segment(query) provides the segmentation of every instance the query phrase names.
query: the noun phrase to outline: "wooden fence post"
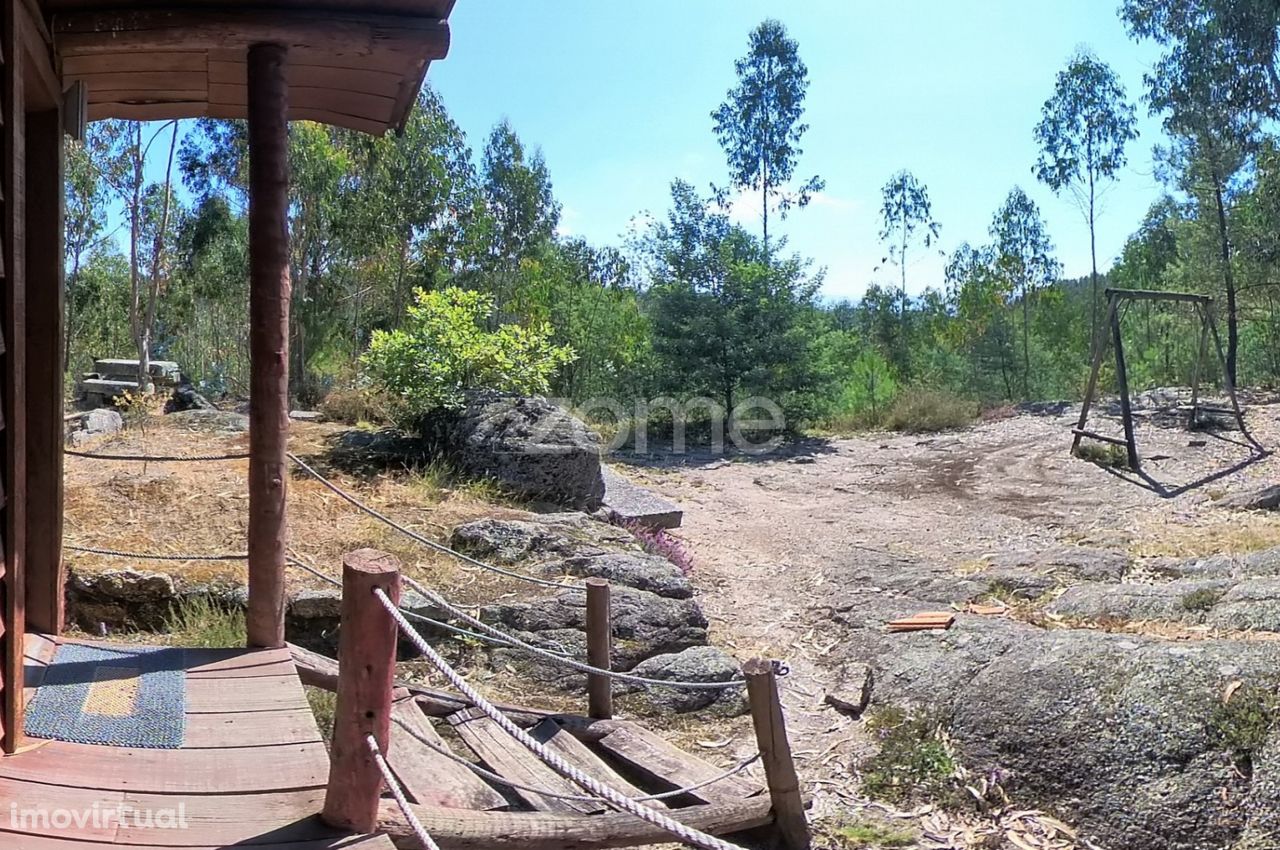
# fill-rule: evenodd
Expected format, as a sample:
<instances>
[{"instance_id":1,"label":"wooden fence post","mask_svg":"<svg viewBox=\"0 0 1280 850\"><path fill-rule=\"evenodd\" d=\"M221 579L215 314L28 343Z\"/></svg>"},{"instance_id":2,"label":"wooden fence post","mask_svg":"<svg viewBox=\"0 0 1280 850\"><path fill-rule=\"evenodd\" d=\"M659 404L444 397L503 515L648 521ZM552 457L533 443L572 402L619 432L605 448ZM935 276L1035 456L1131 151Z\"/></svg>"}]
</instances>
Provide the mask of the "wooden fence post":
<instances>
[{"instance_id":1,"label":"wooden fence post","mask_svg":"<svg viewBox=\"0 0 1280 850\"><path fill-rule=\"evenodd\" d=\"M776 674L771 661L757 658L749 661L743 667L754 728L777 826L783 845L788 850L808 850L811 845L811 836L804 809L804 803L786 731L783 713L777 687Z\"/></svg>"},{"instance_id":2,"label":"wooden fence post","mask_svg":"<svg viewBox=\"0 0 1280 850\"><path fill-rule=\"evenodd\" d=\"M611 669L612 644L611 597L609 581L601 578L589 578L585 581L587 597L586 607L587 649L588 663L592 666L607 670ZM613 714L611 677L599 674L588 674L588 713L590 718L606 720L612 719Z\"/></svg>"},{"instance_id":3,"label":"wooden fence post","mask_svg":"<svg viewBox=\"0 0 1280 850\"><path fill-rule=\"evenodd\" d=\"M372 733L382 751L387 753L398 634L398 625L374 594L375 587L382 590L397 606L400 600L400 563L394 556L371 549L363 549L344 555L337 696L329 776L322 818L331 827L365 833L376 831L383 778L365 739Z\"/></svg>"}]
</instances>

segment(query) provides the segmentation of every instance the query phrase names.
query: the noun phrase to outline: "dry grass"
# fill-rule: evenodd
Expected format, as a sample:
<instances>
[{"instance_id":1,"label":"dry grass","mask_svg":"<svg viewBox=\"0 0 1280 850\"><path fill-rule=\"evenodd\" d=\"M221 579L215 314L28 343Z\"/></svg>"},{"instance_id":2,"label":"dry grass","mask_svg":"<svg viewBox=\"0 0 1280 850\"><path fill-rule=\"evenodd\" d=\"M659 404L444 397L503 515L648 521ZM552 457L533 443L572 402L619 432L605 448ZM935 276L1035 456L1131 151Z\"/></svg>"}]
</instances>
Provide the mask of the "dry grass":
<instances>
[{"instance_id":1,"label":"dry grass","mask_svg":"<svg viewBox=\"0 0 1280 850\"><path fill-rule=\"evenodd\" d=\"M144 463L66 457L66 540L75 544L133 552L165 554L244 553L248 510L247 461ZM332 575L339 574L343 553L369 546L393 553L403 561L407 575L442 586L459 602L487 601L516 589L504 580L465 568L446 556L438 555L352 507L312 478L294 474L289 483L290 545L296 556ZM439 468L357 477L323 465L329 439L343 430L342 426L294 422L290 450L305 458L318 458L325 475L363 501L431 539L445 542L452 526L484 516L519 515L511 503L496 503L493 488L452 481ZM83 448L96 452L177 455L244 452L248 435L198 432L164 417L152 417L144 428L133 428ZM122 568L162 571L192 582L245 580L244 562L131 562L121 558L70 552L67 560L73 569L87 574ZM319 580L295 570L289 578L295 587L318 587Z\"/></svg>"},{"instance_id":2,"label":"dry grass","mask_svg":"<svg viewBox=\"0 0 1280 850\"><path fill-rule=\"evenodd\" d=\"M1181 516L1163 516L1146 525L1129 545L1130 554L1137 558L1170 556L1182 558L1200 557L1218 554L1243 554L1280 546L1280 515L1275 512L1244 512L1219 510L1203 511L1193 517Z\"/></svg>"}]
</instances>

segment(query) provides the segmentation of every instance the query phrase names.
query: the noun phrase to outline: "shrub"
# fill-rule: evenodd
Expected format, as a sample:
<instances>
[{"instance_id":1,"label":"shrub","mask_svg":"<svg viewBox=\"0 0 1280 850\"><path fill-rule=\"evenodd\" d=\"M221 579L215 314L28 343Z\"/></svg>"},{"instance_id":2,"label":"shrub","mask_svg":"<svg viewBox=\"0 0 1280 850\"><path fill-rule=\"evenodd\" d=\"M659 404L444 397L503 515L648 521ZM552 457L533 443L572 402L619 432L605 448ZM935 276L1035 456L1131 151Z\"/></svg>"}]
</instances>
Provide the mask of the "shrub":
<instances>
[{"instance_id":1,"label":"shrub","mask_svg":"<svg viewBox=\"0 0 1280 850\"><path fill-rule=\"evenodd\" d=\"M386 393L368 387L348 386L333 389L324 397L319 406L319 412L329 420L350 425L355 425L365 422L377 424L386 424L398 419L396 400Z\"/></svg>"},{"instance_id":2,"label":"shrub","mask_svg":"<svg viewBox=\"0 0 1280 850\"><path fill-rule=\"evenodd\" d=\"M694 565L692 553L685 544L662 529L651 528L633 520L622 520L611 514L612 521L629 531L637 540L645 552L665 558L687 575L691 573Z\"/></svg>"},{"instance_id":3,"label":"shrub","mask_svg":"<svg viewBox=\"0 0 1280 850\"><path fill-rule=\"evenodd\" d=\"M440 409L459 408L467 390L486 389L530 395L547 393L556 370L576 359L572 349L551 344L552 329L548 323L527 327L508 323L489 331L486 326L495 304L490 296L453 287L436 292L416 291L416 303L408 309L405 327L392 331L375 331L368 351L361 360L375 382L404 404L402 417L413 421Z\"/></svg>"},{"instance_id":4,"label":"shrub","mask_svg":"<svg viewBox=\"0 0 1280 850\"><path fill-rule=\"evenodd\" d=\"M910 387L899 395L887 414L885 425L888 429L912 434L921 433L931 433L962 428L972 424L976 417L976 409L974 403L962 397L945 391Z\"/></svg>"},{"instance_id":5,"label":"shrub","mask_svg":"<svg viewBox=\"0 0 1280 850\"><path fill-rule=\"evenodd\" d=\"M872 797L900 804L916 798L939 800L949 796L955 789L955 779L959 771L959 766L944 736L941 721L924 714L910 714L896 707L885 707L868 718L867 728L881 743L880 751L863 764L863 790Z\"/></svg>"}]
</instances>

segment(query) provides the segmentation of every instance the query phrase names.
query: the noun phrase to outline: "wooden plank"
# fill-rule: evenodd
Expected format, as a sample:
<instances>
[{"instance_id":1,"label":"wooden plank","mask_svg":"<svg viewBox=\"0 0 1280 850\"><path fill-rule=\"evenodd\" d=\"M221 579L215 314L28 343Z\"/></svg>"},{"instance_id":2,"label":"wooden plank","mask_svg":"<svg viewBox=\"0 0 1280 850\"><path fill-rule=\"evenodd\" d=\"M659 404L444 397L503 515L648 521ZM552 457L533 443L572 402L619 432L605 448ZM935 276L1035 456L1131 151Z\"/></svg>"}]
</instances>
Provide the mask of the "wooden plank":
<instances>
[{"instance_id":1,"label":"wooden plank","mask_svg":"<svg viewBox=\"0 0 1280 850\"><path fill-rule=\"evenodd\" d=\"M668 832L626 813L610 812L591 817L538 813L474 812L413 805L413 812L428 832L447 850L593 850L654 844L669 845L673 839ZM760 796L719 806L696 806L671 811L670 816L682 823L704 832L723 835L772 824L771 803L767 796ZM412 842L412 834L394 801L383 801L380 828L398 841Z\"/></svg>"},{"instance_id":2,"label":"wooden plank","mask_svg":"<svg viewBox=\"0 0 1280 850\"><path fill-rule=\"evenodd\" d=\"M0 669L4 684L0 696L0 749L11 754L21 745L25 703L23 692L23 636L25 632L27 503L26 378L26 185L26 90L21 29L21 5L9 2L0 13L0 50L7 59L0 70L0 94L4 123L0 136L0 186L6 199L0 233L7 274L0 299L0 324L8 349L0 366L0 392L5 420L3 474L8 493L3 520L6 570L3 587L5 631Z\"/></svg>"},{"instance_id":3,"label":"wooden plank","mask_svg":"<svg viewBox=\"0 0 1280 850\"><path fill-rule=\"evenodd\" d=\"M172 72L196 72L207 73L209 65L208 53L204 51L174 51L141 53L132 52L95 54L88 56L68 56L63 58L63 74L66 79L83 79L105 74L122 74L157 71Z\"/></svg>"},{"instance_id":4,"label":"wooden plank","mask_svg":"<svg viewBox=\"0 0 1280 850\"><path fill-rule=\"evenodd\" d=\"M629 797L636 798L648 796L648 792L634 785L619 775L597 755L584 744L553 720L548 719L529 730L529 734L573 766ZM662 800L649 800L644 804L654 808L666 808Z\"/></svg>"},{"instance_id":5,"label":"wooden plank","mask_svg":"<svg viewBox=\"0 0 1280 850\"><path fill-rule=\"evenodd\" d=\"M115 843L22 834L20 838L5 828L6 824L0 820L0 846L17 850L119 850L120 845ZM395 845L385 836L352 836L336 840L294 841L263 843L235 846L252 846L260 850L395 850ZM200 845L189 845L186 850L228 850L225 843ZM130 845L137 850L171 850L172 845ZM271 840L269 835L262 840ZM20 842L11 844L7 841Z\"/></svg>"},{"instance_id":6,"label":"wooden plank","mask_svg":"<svg viewBox=\"0 0 1280 850\"><path fill-rule=\"evenodd\" d=\"M147 9L124 12L77 12L54 15L53 27L59 51L63 56L80 56L99 53L225 49L247 49L259 44L277 44L287 47L305 47L360 57L381 53L424 59L441 59L447 54L450 37L447 21L408 15L349 14L333 13L318 15L311 10L187 9Z\"/></svg>"},{"instance_id":7,"label":"wooden plank","mask_svg":"<svg viewBox=\"0 0 1280 850\"><path fill-rule=\"evenodd\" d=\"M398 70L394 72L364 67L354 68L333 67L323 64L304 64L291 53L290 60L284 72L291 91L299 87L306 87L378 94L385 97L391 92L395 92L404 75ZM247 65L241 56L237 61L208 60L208 85L229 85L243 88L247 86Z\"/></svg>"},{"instance_id":8,"label":"wooden plank","mask_svg":"<svg viewBox=\"0 0 1280 850\"><path fill-rule=\"evenodd\" d=\"M212 749L178 749L168 750L107 747L55 741L0 761L0 777L75 788L179 794L223 794L314 789L324 785L328 770L328 757L323 743Z\"/></svg>"},{"instance_id":9,"label":"wooden plank","mask_svg":"<svg viewBox=\"0 0 1280 850\"><path fill-rule=\"evenodd\" d=\"M340 89L322 88L307 86L291 86L288 93L290 113L296 109L330 112L385 123L390 119L395 103L393 98L380 94ZM211 106L246 107L248 96L246 86L210 83L208 87L208 100Z\"/></svg>"},{"instance_id":10,"label":"wooden plank","mask_svg":"<svg viewBox=\"0 0 1280 850\"><path fill-rule=\"evenodd\" d=\"M1104 293L1109 297L1113 296L1120 299L1137 300L1159 300L1205 304L1213 302L1211 297L1192 293L1155 290L1139 290L1107 288Z\"/></svg>"},{"instance_id":11,"label":"wooden plank","mask_svg":"<svg viewBox=\"0 0 1280 850\"><path fill-rule=\"evenodd\" d=\"M1124 439L1103 435L1083 428L1072 428L1072 433L1078 437L1083 437L1115 445L1126 446L1127 444Z\"/></svg>"},{"instance_id":12,"label":"wooden plank","mask_svg":"<svg viewBox=\"0 0 1280 850\"><path fill-rule=\"evenodd\" d=\"M212 749L318 743L323 742L313 714L308 707L290 710L237 712L187 715L183 747L187 749Z\"/></svg>"},{"instance_id":13,"label":"wooden plank","mask_svg":"<svg viewBox=\"0 0 1280 850\"><path fill-rule=\"evenodd\" d=\"M507 800L471 770L448 759L424 745L420 739L428 741L439 747L449 749L411 696L397 701L393 707L388 757L392 767L413 802L427 805L478 810L502 809L508 806Z\"/></svg>"},{"instance_id":14,"label":"wooden plank","mask_svg":"<svg viewBox=\"0 0 1280 850\"><path fill-rule=\"evenodd\" d=\"M266 676L241 679L236 685L229 685L225 680L214 678L191 678L187 680L187 710L188 714L267 711L303 707L307 705L304 693L296 676Z\"/></svg>"},{"instance_id":15,"label":"wooden plank","mask_svg":"<svg viewBox=\"0 0 1280 850\"><path fill-rule=\"evenodd\" d=\"M107 93L172 89L193 91L206 95L208 87L208 75L205 69L186 71L165 68L157 69L142 71L100 73L79 77L88 83L90 102L113 99ZM147 95L132 95L118 98L123 100ZM155 95L153 99L159 99L162 95Z\"/></svg>"},{"instance_id":16,"label":"wooden plank","mask_svg":"<svg viewBox=\"0 0 1280 850\"><path fill-rule=\"evenodd\" d=\"M88 113L90 121L115 118L142 121L151 121L203 117L208 115L208 105L204 100L167 103L128 103L114 102L90 103Z\"/></svg>"},{"instance_id":17,"label":"wooden plank","mask_svg":"<svg viewBox=\"0 0 1280 850\"><path fill-rule=\"evenodd\" d=\"M1121 415L1124 431L1128 465L1132 471L1137 472L1140 467L1140 460L1137 449L1131 405L1120 320L1117 312L1113 310L1110 315L1111 320L1112 342L1116 364L1116 374L1117 386L1120 399Z\"/></svg>"},{"instance_id":18,"label":"wooden plank","mask_svg":"<svg viewBox=\"0 0 1280 850\"><path fill-rule=\"evenodd\" d=\"M63 506L64 326L64 274L63 251L64 229L63 152L65 146L61 112L57 108L27 115L28 155L27 162L26 251L27 321L40 331L27 337L25 382L28 389L26 430L27 442L26 616L27 628L51 634L60 634L64 624L65 574L62 549L64 510Z\"/></svg>"},{"instance_id":19,"label":"wooden plank","mask_svg":"<svg viewBox=\"0 0 1280 850\"><path fill-rule=\"evenodd\" d=\"M512 739L478 709L469 709L448 717L456 733L487 767L499 775L526 785L560 794L583 795L583 790L561 777L534 755ZM605 806L592 802L565 800L514 789L513 793L532 807L543 811L584 815L602 812Z\"/></svg>"},{"instance_id":20,"label":"wooden plank","mask_svg":"<svg viewBox=\"0 0 1280 850\"><path fill-rule=\"evenodd\" d=\"M598 746L659 787L669 789L692 786L721 775L724 770L683 751L652 732L629 722L615 722L611 731L599 740ZM690 793L691 797L713 804L731 803L758 793L764 788L763 783L740 774Z\"/></svg>"},{"instance_id":21,"label":"wooden plank","mask_svg":"<svg viewBox=\"0 0 1280 850\"><path fill-rule=\"evenodd\" d=\"M758 749L765 774L775 820L781 843L788 850L810 850L812 839L804 808L804 801L795 767L777 686L777 675L770 660L754 657L743 666L743 673L747 680L748 697Z\"/></svg>"}]
</instances>

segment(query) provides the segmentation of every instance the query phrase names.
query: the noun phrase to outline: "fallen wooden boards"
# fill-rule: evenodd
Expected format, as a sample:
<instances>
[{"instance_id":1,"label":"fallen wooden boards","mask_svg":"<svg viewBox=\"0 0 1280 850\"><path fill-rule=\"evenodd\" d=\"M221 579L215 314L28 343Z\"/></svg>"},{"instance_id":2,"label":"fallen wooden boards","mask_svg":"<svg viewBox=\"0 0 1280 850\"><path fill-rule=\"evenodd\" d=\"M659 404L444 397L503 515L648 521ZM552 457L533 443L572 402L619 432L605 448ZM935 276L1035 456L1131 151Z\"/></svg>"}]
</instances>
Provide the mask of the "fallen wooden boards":
<instances>
[{"instance_id":1,"label":"fallen wooden boards","mask_svg":"<svg viewBox=\"0 0 1280 850\"><path fill-rule=\"evenodd\" d=\"M598 740L598 746L642 776L663 787L671 789L694 786L720 776L724 770L686 753L652 732L631 723L613 723L614 728ZM712 804L732 803L757 793L763 789L763 783L757 783L740 775L721 780L692 792L688 796Z\"/></svg>"},{"instance_id":2,"label":"fallen wooden boards","mask_svg":"<svg viewBox=\"0 0 1280 850\"><path fill-rule=\"evenodd\" d=\"M942 629L947 629L953 624L955 619L954 614L948 611L941 611L937 612L923 612L891 621L887 625L889 632L899 632Z\"/></svg>"},{"instance_id":3,"label":"fallen wooden boards","mask_svg":"<svg viewBox=\"0 0 1280 850\"><path fill-rule=\"evenodd\" d=\"M422 743L427 740L440 747L448 747L411 696L396 702L393 707L390 733L389 762L413 802L425 805L478 810L504 809L509 801L469 769L449 759Z\"/></svg>"}]
</instances>

